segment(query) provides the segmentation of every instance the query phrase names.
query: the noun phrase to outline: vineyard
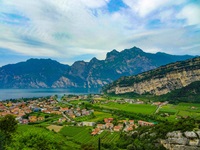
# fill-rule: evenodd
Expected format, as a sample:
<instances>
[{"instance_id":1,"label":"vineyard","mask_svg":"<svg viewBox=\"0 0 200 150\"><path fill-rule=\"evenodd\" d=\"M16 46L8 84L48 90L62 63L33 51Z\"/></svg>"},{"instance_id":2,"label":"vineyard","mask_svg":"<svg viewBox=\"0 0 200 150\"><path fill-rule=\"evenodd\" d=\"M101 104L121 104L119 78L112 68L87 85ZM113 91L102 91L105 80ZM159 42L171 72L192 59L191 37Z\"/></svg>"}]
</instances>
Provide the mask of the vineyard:
<instances>
[{"instance_id":1,"label":"vineyard","mask_svg":"<svg viewBox=\"0 0 200 150\"><path fill-rule=\"evenodd\" d=\"M114 142L119 139L120 136L119 133L114 132L112 133L108 131L104 131L99 135L93 136L90 134L92 130L90 127L63 127L65 128L61 129L60 133L65 136L71 137L70 139L74 141L75 142L82 144L90 143L95 144L99 143L98 142L99 137L100 138L102 143L110 143Z\"/></svg>"},{"instance_id":2,"label":"vineyard","mask_svg":"<svg viewBox=\"0 0 200 150\"><path fill-rule=\"evenodd\" d=\"M194 104L186 103L188 104L184 103L181 103L177 105L173 105L169 104L165 106L161 106L163 107L159 110L159 113L167 113L171 115L187 116L197 117L200 116L200 105L198 104Z\"/></svg>"},{"instance_id":3,"label":"vineyard","mask_svg":"<svg viewBox=\"0 0 200 150\"><path fill-rule=\"evenodd\" d=\"M104 104L96 105L104 108L115 109L116 111L116 109L125 111L135 113L149 114L153 114L156 110L156 106L153 106L149 104L127 104L129 103L123 104L119 104L114 102L110 102L106 104Z\"/></svg>"}]
</instances>

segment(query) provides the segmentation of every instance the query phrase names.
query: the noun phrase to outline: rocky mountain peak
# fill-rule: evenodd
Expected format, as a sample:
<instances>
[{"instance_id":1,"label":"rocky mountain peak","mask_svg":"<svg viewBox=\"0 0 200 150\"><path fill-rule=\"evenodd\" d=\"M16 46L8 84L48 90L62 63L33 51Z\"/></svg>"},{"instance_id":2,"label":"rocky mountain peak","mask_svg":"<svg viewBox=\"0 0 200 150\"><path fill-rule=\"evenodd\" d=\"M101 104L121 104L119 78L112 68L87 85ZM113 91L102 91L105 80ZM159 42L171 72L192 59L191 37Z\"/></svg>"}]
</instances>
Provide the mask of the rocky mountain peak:
<instances>
[{"instance_id":1,"label":"rocky mountain peak","mask_svg":"<svg viewBox=\"0 0 200 150\"><path fill-rule=\"evenodd\" d=\"M134 46L135 47L131 47L133 48L123 50L122 52L126 53L130 53L131 51L131 53L140 54L144 54L145 52L139 48Z\"/></svg>"},{"instance_id":2,"label":"rocky mountain peak","mask_svg":"<svg viewBox=\"0 0 200 150\"><path fill-rule=\"evenodd\" d=\"M113 51L107 53L106 60L112 60L116 57L117 57L120 52L118 52L118 51L114 49L115 50L111 50Z\"/></svg>"},{"instance_id":3,"label":"rocky mountain peak","mask_svg":"<svg viewBox=\"0 0 200 150\"><path fill-rule=\"evenodd\" d=\"M86 65L88 63L86 62L82 60L83 61L77 61L73 63L71 67L74 68L75 68L80 65L83 66L81 65Z\"/></svg>"},{"instance_id":4,"label":"rocky mountain peak","mask_svg":"<svg viewBox=\"0 0 200 150\"><path fill-rule=\"evenodd\" d=\"M97 63L99 60L95 57L93 57L90 61L90 63Z\"/></svg>"}]
</instances>

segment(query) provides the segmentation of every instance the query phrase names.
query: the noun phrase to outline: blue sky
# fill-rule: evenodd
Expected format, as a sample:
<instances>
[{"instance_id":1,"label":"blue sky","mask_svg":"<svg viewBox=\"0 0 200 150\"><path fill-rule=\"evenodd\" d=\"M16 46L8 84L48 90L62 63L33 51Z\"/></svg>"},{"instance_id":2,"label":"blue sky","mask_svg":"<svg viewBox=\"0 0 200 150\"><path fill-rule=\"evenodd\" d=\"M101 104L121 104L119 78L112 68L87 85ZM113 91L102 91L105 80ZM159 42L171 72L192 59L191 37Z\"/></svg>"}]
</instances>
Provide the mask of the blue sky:
<instances>
[{"instance_id":1,"label":"blue sky","mask_svg":"<svg viewBox=\"0 0 200 150\"><path fill-rule=\"evenodd\" d=\"M135 46L139 47L145 51L155 53L159 51L167 53L180 55L181 54L200 55L200 0L36 0L32 1L28 0L0 0L0 66L10 63L14 63L31 58L51 58L66 64L71 64L77 60L83 60L88 61L93 57L100 59L105 59L106 53L114 49L121 50Z\"/></svg>"}]
</instances>

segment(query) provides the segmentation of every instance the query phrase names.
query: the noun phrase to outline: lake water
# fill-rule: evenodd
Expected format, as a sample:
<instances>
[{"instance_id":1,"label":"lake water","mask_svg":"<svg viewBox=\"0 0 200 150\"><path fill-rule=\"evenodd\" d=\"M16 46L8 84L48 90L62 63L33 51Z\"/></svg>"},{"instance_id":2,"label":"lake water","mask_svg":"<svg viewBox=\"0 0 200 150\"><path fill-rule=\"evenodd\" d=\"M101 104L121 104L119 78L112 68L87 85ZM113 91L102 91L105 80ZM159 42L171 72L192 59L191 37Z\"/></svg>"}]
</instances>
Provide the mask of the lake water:
<instances>
[{"instance_id":1,"label":"lake water","mask_svg":"<svg viewBox=\"0 0 200 150\"><path fill-rule=\"evenodd\" d=\"M74 88L72 89L0 89L0 101L10 99L26 98L39 97L43 97L47 96L58 95L58 98L62 97L65 94L73 94L77 95L86 94L96 94L100 93L100 89L86 89Z\"/></svg>"}]
</instances>

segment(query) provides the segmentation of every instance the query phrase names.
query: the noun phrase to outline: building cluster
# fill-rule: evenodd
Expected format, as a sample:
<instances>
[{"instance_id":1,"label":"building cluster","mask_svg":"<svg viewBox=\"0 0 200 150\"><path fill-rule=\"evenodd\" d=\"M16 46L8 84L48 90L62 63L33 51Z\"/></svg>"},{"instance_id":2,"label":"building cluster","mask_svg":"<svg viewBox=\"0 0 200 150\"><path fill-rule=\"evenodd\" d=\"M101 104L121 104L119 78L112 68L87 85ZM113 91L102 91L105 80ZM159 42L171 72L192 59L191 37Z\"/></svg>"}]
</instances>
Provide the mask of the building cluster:
<instances>
[{"instance_id":1,"label":"building cluster","mask_svg":"<svg viewBox=\"0 0 200 150\"><path fill-rule=\"evenodd\" d=\"M113 120L115 119L111 118L104 118L104 123L100 124L96 124L95 122L83 122L76 124L79 126L87 126L96 127L92 130L91 135L95 135L100 134L105 130L113 132L128 132L132 131L139 126L154 126L155 124L151 122L148 122L140 120L137 122L137 126L134 121L135 120L122 120L118 121L118 124L116 125L114 125Z\"/></svg>"},{"instance_id":2,"label":"building cluster","mask_svg":"<svg viewBox=\"0 0 200 150\"><path fill-rule=\"evenodd\" d=\"M104 101L100 100L93 100L93 103L96 103L107 104L111 102L117 103L120 104L127 104L125 103L132 104L144 104L144 102L138 99L137 100L133 99L124 99L122 100L108 100Z\"/></svg>"},{"instance_id":3,"label":"building cluster","mask_svg":"<svg viewBox=\"0 0 200 150\"><path fill-rule=\"evenodd\" d=\"M56 107L57 101L56 101L52 99L44 100L39 99L37 100L31 100L24 102L25 101L19 102L10 102L12 101L7 102L5 101L0 103L0 117L1 117L5 116L9 114L14 115L19 122L19 123L24 124L29 124L27 123L32 122L43 121L45 118L43 116L39 116L39 117L32 115L34 116L29 116L28 119L25 119L22 117L33 112L40 112L56 114L61 114L61 113Z\"/></svg>"},{"instance_id":4,"label":"building cluster","mask_svg":"<svg viewBox=\"0 0 200 150\"><path fill-rule=\"evenodd\" d=\"M138 127L134 122L134 120L122 120L118 121L118 124L116 125L113 124L113 118L105 118L104 120L104 124L97 124L95 128L91 133L91 135L95 135L99 134L103 132L103 130L108 130L112 132L114 131L115 132L120 132L120 131L124 132L128 132L132 131L136 128ZM139 120L138 123L139 126L152 126L155 124L153 123ZM94 125L94 123L91 123L90 126ZM89 124L89 123L90 122L86 123Z\"/></svg>"},{"instance_id":5,"label":"building cluster","mask_svg":"<svg viewBox=\"0 0 200 150\"><path fill-rule=\"evenodd\" d=\"M77 117L86 116L90 115L95 111L93 110L82 109L78 107L79 108L70 107L72 108L66 108L65 111L65 115L66 115L73 119Z\"/></svg>"},{"instance_id":6,"label":"building cluster","mask_svg":"<svg viewBox=\"0 0 200 150\"><path fill-rule=\"evenodd\" d=\"M35 114L31 114L29 113L36 112L42 112L48 114L52 114L63 115L63 117L61 118L59 118L58 123L62 123L67 120L69 122L71 117L73 119L77 117L86 116L91 114L95 111L94 110L90 110L78 108L70 107L72 108L66 107L59 107L57 104L58 102L52 98L51 98L47 100L31 100L24 102L15 102L17 103L12 102L8 101L10 102L4 101L5 102L0 102L0 118L9 114L14 115L19 122L19 123L24 124L32 123L45 120L45 117L43 116L36 116ZM24 119L25 114L29 114L28 118L26 119Z\"/></svg>"},{"instance_id":7,"label":"building cluster","mask_svg":"<svg viewBox=\"0 0 200 150\"><path fill-rule=\"evenodd\" d=\"M46 114L55 114L60 115L60 117L57 122L62 123L66 121L69 122L74 122L76 121L72 121L77 117L87 116L93 114L95 110L88 110L84 108L69 106L71 107L60 107L57 101L52 97L48 99L41 99L18 102L5 101L1 102L0 103L0 117L6 116L6 115L10 114L16 116L16 118L21 124L25 124L43 121L45 120L46 115L44 115L40 116L35 113L32 112L42 112ZM99 134L105 130L107 130L113 132L128 132L133 130L139 126L152 126L155 124L153 123L140 120L139 120L135 125L134 120L123 120L117 121L112 118L104 118L103 123L101 124L97 124L94 122L88 122L86 121L77 123L78 126L89 126L94 127L93 131L92 131L91 135L94 135ZM126 99L124 100L123 101L125 103L138 103L139 105L140 101L138 100ZM162 103L158 102L160 103L155 103L154 105L162 106L163 105L167 103ZM118 103L122 102L121 100L117 100L119 101L112 101L114 102L118 102ZM80 97L73 97L75 100L75 98L79 99ZM81 97L82 98L87 98L85 97ZM95 101L96 102L99 100Z\"/></svg>"},{"instance_id":8,"label":"building cluster","mask_svg":"<svg viewBox=\"0 0 200 150\"><path fill-rule=\"evenodd\" d=\"M164 102L156 102L152 103L152 105L159 106L160 106L160 107L168 104L168 101Z\"/></svg>"},{"instance_id":9,"label":"building cluster","mask_svg":"<svg viewBox=\"0 0 200 150\"><path fill-rule=\"evenodd\" d=\"M25 115L26 114L28 114L32 112L32 111L27 102L19 102L15 103L9 102L0 102L0 116L5 116L9 114L11 114L15 116L17 117L15 118L19 118Z\"/></svg>"}]
</instances>

